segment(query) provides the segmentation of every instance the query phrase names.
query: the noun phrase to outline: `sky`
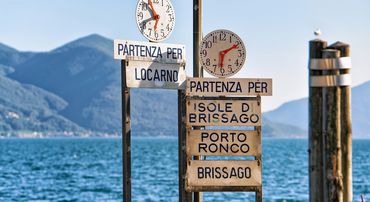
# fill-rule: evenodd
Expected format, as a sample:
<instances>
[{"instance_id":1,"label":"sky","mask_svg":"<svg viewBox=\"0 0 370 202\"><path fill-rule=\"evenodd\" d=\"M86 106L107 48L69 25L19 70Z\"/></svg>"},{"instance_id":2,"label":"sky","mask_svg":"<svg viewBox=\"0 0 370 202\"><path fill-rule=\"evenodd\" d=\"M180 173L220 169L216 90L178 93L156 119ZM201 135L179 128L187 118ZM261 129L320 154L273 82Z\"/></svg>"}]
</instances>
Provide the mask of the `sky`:
<instances>
[{"instance_id":1,"label":"sky","mask_svg":"<svg viewBox=\"0 0 370 202\"><path fill-rule=\"evenodd\" d=\"M239 34L247 48L247 60L242 70L233 77L250 78L273 78L273 97L262 97L262 107L263 111L275 109L285 102L306 97L308 93L308 42L316 37L312 33L319 28L322 32L321 38L331 44L337 41L341 41L351 45L352 71L352 82L354 86L370 80L370 0L312 0L308 1L286 0L261 0L257 1L245 0L203 0L202 28L204 36L211 31L218 29L227 29ZM113 39L120 39L146 41L137 28L135 18L136 0L109 0L105 1L97 0L82 1L70 0L37 0L33 1L19 0L0 0L0 42L22 51L48 51L81 37L94 33ZM162 43L186 44L187 56L187 75L192 77L192 0L172 0L176 15L176 24L172 35Z\"/></svg>"}]
</instances>

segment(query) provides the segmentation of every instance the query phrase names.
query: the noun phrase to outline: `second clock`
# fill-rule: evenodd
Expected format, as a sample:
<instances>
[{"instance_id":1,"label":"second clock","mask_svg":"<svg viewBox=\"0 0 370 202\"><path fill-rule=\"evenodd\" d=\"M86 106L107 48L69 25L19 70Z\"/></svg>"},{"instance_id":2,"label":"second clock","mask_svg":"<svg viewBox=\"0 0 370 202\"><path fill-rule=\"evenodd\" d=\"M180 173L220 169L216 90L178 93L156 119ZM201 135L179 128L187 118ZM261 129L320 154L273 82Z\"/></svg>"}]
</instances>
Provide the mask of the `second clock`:
<instances>
[{"instance_id":1,"label":"second clock","mask_svg":"<svg viewBox=\"0 0 370 202\"><path fill-rule=\"evenodd\" d=\"M172 5L170 0L139 0L137 5L136 12L136 21L139 29L142 34L149 40L154 42L158 42L163 40L169 37L172 32L174 28L175 22L175 13Z\"/></svg>"},{"instance_id":2,"label":"second clock","mask_svg":"<svg viewBox=\"0 0 370 202\"><path fill-rule=\"evenodd\" d=\"M245 62L246 58L246 49L243 42L240 37L236 34L228 30L221 29L213 31L205 36L201 42L200 53L200 62L202 67L210 74L217 77L228 77L233 75L237 73L243 66Z\"/></svg>"}]
</instances>

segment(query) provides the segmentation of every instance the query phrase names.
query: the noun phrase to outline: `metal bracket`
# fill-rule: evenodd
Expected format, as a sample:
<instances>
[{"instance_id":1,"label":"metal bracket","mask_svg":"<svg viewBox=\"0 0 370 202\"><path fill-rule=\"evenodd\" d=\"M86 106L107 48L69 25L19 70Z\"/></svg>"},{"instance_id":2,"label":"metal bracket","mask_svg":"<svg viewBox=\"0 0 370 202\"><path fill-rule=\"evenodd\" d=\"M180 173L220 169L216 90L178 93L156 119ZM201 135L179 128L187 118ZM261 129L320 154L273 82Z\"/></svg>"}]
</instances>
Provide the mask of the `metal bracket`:
<instances>
[{"instance_id":1,"label":"metal bracket","mask_svg":"<svg viewBox=\"0 0 370 202\"><path fill-rule=\"evenodd\" d=\"M315 76L311 76L310 81L310 87L326 87L345 86L350 86L351 84L351 75L349 74L344 74L340 75L331 75Z\"/></svg>"},{"instance_id":2,"label":"metal bracket","mask_svg":"<svg viewBox=\"0 0 370 202\"><path fill-rule=\"evenodd\" d=\"M352 66L350 57L342 57L340 58L332 58L310 59L309 65L309 69L314 70L333 70L346 69L350 69Z\"/></svg>"}]
</instances>

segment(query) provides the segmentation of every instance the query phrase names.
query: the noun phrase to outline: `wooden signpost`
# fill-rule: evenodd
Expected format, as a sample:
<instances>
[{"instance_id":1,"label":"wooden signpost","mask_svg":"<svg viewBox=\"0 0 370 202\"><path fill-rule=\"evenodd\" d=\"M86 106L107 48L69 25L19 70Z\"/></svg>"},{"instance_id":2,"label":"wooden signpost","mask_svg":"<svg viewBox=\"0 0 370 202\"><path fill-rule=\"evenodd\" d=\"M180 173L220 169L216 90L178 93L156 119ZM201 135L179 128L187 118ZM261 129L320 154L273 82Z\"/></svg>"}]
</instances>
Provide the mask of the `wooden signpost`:
<instances>
[{"instance_id":1,"label":"wooden signpost","mask_svg":"<svg viewBox=\"0 0 370 202\"><path fill-rule=\"evenodd\" d=\"M261 125L261 109L257 100L218 99L210 98L213 100L207 99L188 99L187 102L187 122L186 122L188 126L257 126Z\"/></svg>"},{"instance_id":2,"label":"wooden signpost","mask_svg":"<svg viewBox=\"0 0 370 202\"><path fill-rule=\"evenodd\" d=\"M244 79L238 78L234 79L216 78L187 78L186 93L187 97L183 101L186 108L185 118L180 119L186 126L186 160L187 158L186 178L183 182L187 192L217 191L249 191L256 192L256 201L262 202L262 162L261 127L262 123L261 110L261 95L272 95L272 79ZM254 157L254 160L194 160L192 156L227 156ZM238 126L248 127L251 129L243 130L217 129L218 130L199 129L200 126L204 127L211 126L223 127ZM225 85L238 85L241 92L230 92L230 88ZM222 91L222 88L226 89L220 97L218 91Z\"/></svg>"},{"instance_id":3,"label":"wooden signpost","mask_svg":"<svg viewBox=\"0 0 370 202\"><path fill-rule=\"evenodd\" d=\"M217 160L190 160L187 171L187 182L186 189L189 191L236 191L233 187L237 187L243 191L254 190L250 187L262 187L262 166L260 160L223 160L225 161Z\"/></svg>"},{"instance_id":4,"label":"wooden signpost","mask_svg":"<svg viewBox=\"0 0 370 202\"><path fill-rule=\"evenodd\" d=\"M257 156L261 154L261 139L257 131L253 130L245 131L247 130L188 130L187 133L187 155L192 156Z\"/></svg>"},{"instance_id":5,"label":"wooden signpost","mask_svg":"<svg viewBox=\"0 0 370 202\"><path fill-rule=\"evenodd\" d=\"M224 78L235 74L241 69L246 61L246 48L241 38L233 32L225 29L216 30L208 34L201 44L201 0L193 0L194 29L193 74L195 78L186 78L185 66L186 60L185 45L157 43L169 37L173 30L175 22L175 13L170 0L155 1L149 0L138 0L136 11L136 19L139 30L150 42L122 40L114 40L114 59L121 60L122 100L122 141L123 183L124 201L131 202L131 129L130 106L130 88L150 88L173 89L178 90L178 109L179 201L193 201L192 191L194 195L194 202L201 201L201 191L250 191L256 193L256 201L262 202L262 162L261 129L262 125L261 108L261 96L272 96L272 79L264 78ZM237 156L244 157L248 156L254 158L235 160L205 160L201 156ZM230 126L249 127L245 130L232 130L225 128ZM212 75L221 78L203 78L203 69ZM221 129L207 129L208 126L224 127Z\"/></svg>"}]
</instances>

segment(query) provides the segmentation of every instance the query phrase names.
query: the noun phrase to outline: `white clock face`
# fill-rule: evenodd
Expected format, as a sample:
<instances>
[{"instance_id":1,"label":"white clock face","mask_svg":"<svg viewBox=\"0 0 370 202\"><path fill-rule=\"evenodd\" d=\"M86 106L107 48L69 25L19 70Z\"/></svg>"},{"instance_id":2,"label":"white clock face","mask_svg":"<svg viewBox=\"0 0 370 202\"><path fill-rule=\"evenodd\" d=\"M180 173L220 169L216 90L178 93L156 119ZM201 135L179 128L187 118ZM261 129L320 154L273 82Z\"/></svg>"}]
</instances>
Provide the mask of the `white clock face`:
<instances>
[{"instance_id":1,"label":"white clock face","mask_svg":"<svg viewBox=\"0 0 370 202\"><path fill-rule=\"evenodd\" d=\"M243 66L245 62L246 58L246 49L242 41L239 36L232 32L228 30L224 30L216 30L206 35L203 39L201 43L200 52L200 65L210 74L217 77L228 77L233 75L237 73Z\"/></svg>"},{"instance_id":2,"label":"white clock face","mask_svg":"<svg viewBox=\"0 0 370 202\"><path fill-rule=\"evenodd\" d=\"M139 0L137 5L136 12L136 19L137 25L141 33L150 41L158 42L163 40L169 37L172 32L174 28L175 22L175 14L174 9L170 1L171 0Z\"/></svg>"}]
</instances>

